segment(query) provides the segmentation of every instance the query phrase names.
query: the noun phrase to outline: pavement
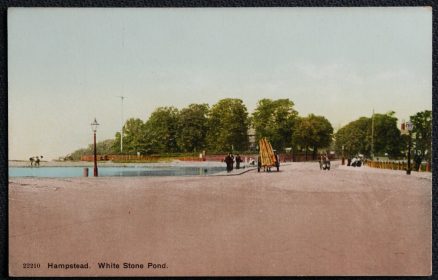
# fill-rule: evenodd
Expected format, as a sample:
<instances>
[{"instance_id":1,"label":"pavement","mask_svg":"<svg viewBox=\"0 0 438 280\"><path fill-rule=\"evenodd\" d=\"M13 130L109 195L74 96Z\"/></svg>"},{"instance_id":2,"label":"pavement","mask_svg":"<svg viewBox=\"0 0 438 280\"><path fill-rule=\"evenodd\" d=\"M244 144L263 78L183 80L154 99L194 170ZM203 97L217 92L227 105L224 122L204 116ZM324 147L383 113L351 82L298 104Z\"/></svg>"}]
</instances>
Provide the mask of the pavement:
<instances>
[{"instance_id":1,"label":"pavement","mask_svg":"<svg viewBox=\"0 0 438 280\"><path fill-rule=\"evenodd\" d=\"M9 270L12 276L241 276L285 276L304 275L308 276L349 275L399 276L404 275L426 276L431 274L432 266L432 180L426 177L410 176L388 170L383 172L368 168L357 169L341 167L333 161L331 171L321 171L317 162L283 164L278 172L260 172L249 170L238 176L76 178L45 179L41 178L9 178ZM53 268L53 264L87 264L89 268ZM30 263L40 267L25 268ZM108 268L99 268L99 262Z\"/></svg>"},{"instance_id":2,"label":"pavement","mask_svg":"<svg viewBox=\"0 0 438 280\"><path fill-rule=\"evenodd\" d=\"M234 168L230 172L226 171L218 172L207 176L230 176L241 175L248 172L253 171L258 169L256 168L258 167L249 165L238 169Z\"/></svg>"},{"instance_id":3,"label":"pavement","mask_svg":"<svg viewBox=\"0 0 438 280\"><path fill-rule=\"evenodd\" d=\"M406 170L394 170L388 169L374 168L366 166L356 167L341 165L338 164L338 168L340 169L353 171L360 172L376 173L385 174L389 174L399 176L406 176ZM411 171L411 173L409 176L421 178L428 179L432 180L432 173L430 172L423 172Z\"/></svg>"}]
</instances>

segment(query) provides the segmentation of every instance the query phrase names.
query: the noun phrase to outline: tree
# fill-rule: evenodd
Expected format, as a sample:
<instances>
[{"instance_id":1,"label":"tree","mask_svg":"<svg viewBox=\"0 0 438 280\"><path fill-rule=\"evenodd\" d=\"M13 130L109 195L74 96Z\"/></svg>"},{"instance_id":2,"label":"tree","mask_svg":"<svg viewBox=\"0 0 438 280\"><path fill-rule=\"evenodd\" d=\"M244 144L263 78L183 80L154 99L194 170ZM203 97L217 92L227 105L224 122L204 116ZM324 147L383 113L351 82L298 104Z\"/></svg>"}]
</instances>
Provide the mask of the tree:
<instances>
[{"instance_id":1,"label":"tree","mask_svg":"<svg viewBox=\"0 0 438 280\"><path fill-rule=\"evenodd\" d=\"M208 115L208 122L207 145L212 151L219 152L227 152L233 149L239 151L247 150L248 146L248 125L249 125L247 109L242 100L238 99L227 98L221 100L217 103L213 105Z\"/></svg>"},{"instance_id":2,"label":"tree","mask_svg":"<svg viewBox=\"0 0 438 280\"><path fill-rule=\"evenodd\" d=\"M339 129L335 135L335 142L336 152L339 154L344 153L345 156L350 157L354 156L358 154L363 154L369 156L371 152L371 119L366 117L362 117L357 120L351 122L340 129Z\"/></svg>"},{"instance_id":3,"label":"tree","mask_svg":"<svg viewBox=\"0 0 438 280\"><path fill-rule=\"evenodd\" d=\"M387 155L391 157L397 157L401 155L402 145L401 133L397 126L397 118L393 116L396 114L392 111L385 114L374 114L374 143L373 147L375 155L379 155L382 156Z\"/></svg>"},{"instance_id":4,"label":"tree","mask_svg":"<svg viewBox=\"0 0 438 280\"><path fill-rule=\"evenodd\" d=\"M414 153L414 157L416 164L417 170L422 161L425 160L429 163L431 163L432 143L432 112L429 110L424 110L426 111L419 112L409 118L413 125L412 136L413 134Z\"/></svg>"},{"instance_id":5,"label":"tree","mask_svg":"<svg viewBox=\"0 0 438 280\"><path fill-rule=\"evenodd\" d=\"M131 118L125 122L124 126L123 149L123 154L135 154L142 151L144 143L143 143L145 135L145 125L141 119L135 118ZM120 144L120 138L119 141Z\"/></svg>"},{"instance_id":6,"label":"tree","mask_svg":"<svg viewBox=\"0 0 438 280\"><path fill-rule=\"evenodd\" d=\"M305 148L306 154L306 161L307 159L307 153L310 147L313 151L312 156L313 159L316 159L317 151L319 148L323 148L327 147L331 144L333 133L333 128L329 121L325 117L321 116L317 116L313 114L309 114L307 117L303 117L298 119L297 125L295 126L293 136L295 144L299 145L301 148Z\"/></svg>"},{"instance_id":7,"label":"tree","mask_svg":"<svg viewBox=\"0 0 438 280\"><path fill-rule=\"evenodd\" d=\"M292 133L295 121L296 121L298 113L293 109L294 103L288 99L280 99L276 100L266 99L260 99L258 103L257 107L252 115L251 121L252 125L256 132L256 141L257 141L264 137L267 137L274 149L283 150L286 146L291 144L292 140Z\"/></svg>"},{"instance_id":8,"label":"tree","mask_svg":"<svg viewBox=\"0 0 438 280\"><path fill-rule=\"evenodd\" d=\"M174 152L178 151L176 140L178 119L178 109L172 107L160 107L155 110L147 121L144 126L144 135L142 149L144 153L163 153Z\"/></svg>"},{"instance_id":9,"label":"tree","mask_svg":"<svg viewBox=\"0 0 438 280\"><path fill-rule=\"evenodd\" d=\"M192 152L203 149L206 143L206 136L208 128L207 117L208 112L209 108L208 104L191 104L187 107L182 109L179 114L177 129L177 135L176 139L179 149L184 152Z\"/></svg>"},{"instance_id":10,"label":"tree","mask_svg":"<svg viewBox=\"0 0 438 280\"><path fill-rule=\"evenodd\" d=\"M114 148L113 150L114 143L114 139L109 139L101 141L100 141L96 143L96 148L97 154L102 155L107 155L114 154ZM66 158L70 158L73 160L80 160L81 156L86 155L93 155L94 153L94 144L89 144L87 148L78 149L66 157Z\"/></svg>"},{"instance_id":11,"label":"tree","mask_svg":"<svg viewBox=\"0 0 438 280\"><path fill-rule=\"evenodd\" d=\"M112 144L112 149L114 152L114 154L121 154L120 145L120 137L121 133L116 131L114 140Z\"/></svg>"},{"instance_id":12,"label":"tree","mask_svg":"<svg viewBox=\"0 0 438 280\"><path fill-rule=\"evenodd\" d=\"M400 135L400 131L397 126L397 120L394 116L395 113L391 111L385 114L374 114L374 135L372 140L372 118L362 117L348 124L340 129L335 135L336 143L336 150L338 153L342 153L342 146L344 146L344 153L348 158L359 154L363 154L366 156L371 156L372 148L375 156L383 156L396 157L400 156L404 141Z\"/></svg>"}]
</instances>

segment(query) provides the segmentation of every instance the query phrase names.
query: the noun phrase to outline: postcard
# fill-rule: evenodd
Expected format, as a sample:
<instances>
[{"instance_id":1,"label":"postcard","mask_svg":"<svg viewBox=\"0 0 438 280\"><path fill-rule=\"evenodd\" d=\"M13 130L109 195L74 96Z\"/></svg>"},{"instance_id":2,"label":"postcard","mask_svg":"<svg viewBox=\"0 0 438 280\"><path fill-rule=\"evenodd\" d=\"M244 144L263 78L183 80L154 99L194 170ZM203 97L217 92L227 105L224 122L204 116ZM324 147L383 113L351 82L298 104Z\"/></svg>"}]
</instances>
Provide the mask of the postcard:
<instances>
[{"instance_id":1,"label":"postcard","mask_svg":"<svg viewBox=\"0 0 438 280\"><path fill-rule=\"evenodd\" d=\"M9 225L9 272L11 276L413 276L429 276L432 270L432 7L370 7L366 8L9 8L8 13Z\"/></svg>"}]
</instances>

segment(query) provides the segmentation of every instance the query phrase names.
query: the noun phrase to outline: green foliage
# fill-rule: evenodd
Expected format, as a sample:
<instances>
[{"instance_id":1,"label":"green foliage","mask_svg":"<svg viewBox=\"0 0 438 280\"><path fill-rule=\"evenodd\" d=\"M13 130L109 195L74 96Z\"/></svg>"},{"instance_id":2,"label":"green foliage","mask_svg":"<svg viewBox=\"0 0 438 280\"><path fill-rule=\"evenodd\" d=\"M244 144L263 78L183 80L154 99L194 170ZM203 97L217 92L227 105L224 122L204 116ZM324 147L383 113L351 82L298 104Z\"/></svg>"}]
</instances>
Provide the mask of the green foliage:
<instances>
[{"instance_id":1,"label":"green foliage","mask_svg":"<svg viewBox=\"0 0 438 280\"><path fill-rule=\"evenodd\" d=\"M342 146L344 146L344 155L348 157L354 156L358 154L363 154L367 156L371 156L372 142L372 118L362 117L357 120L350 123L340 129L335 135L336 143L336 150L340 155L342 152ZM389 112L385 114L374 114L374 137L373 150L375 156L383 156L387 153L389 157L396 157L400 156L404 141L397 126L397 118L394 117L394 112Z\"/></svg>"},{"instance_id":2,"label":"green foliage","mask_svg":"<svg viewBox=\"0 0 438 280\"><path fill-rule=\"evenodd\" d=\"M141 119L136 118L129 118L124 125L123 150L121 153L120 138L120 132L116 132L112 148L115 154L137 154L137 152L144 152L145 124Z\"/></svg>"},{"instance_id":3,"label":"green foliage","mask_svg":"<svg viewBox=\"0 0 438 280\"><path fill-rule=\"evenodd\" d=\"M128 119L124 125L123 154L151 154L168 156L183 153L195 154L205 149L210 154L228 152L232 150L239 152L247 151L249 145L248 130L250 122L256 133L256 141L263 137L267 137L275 150L282 150L286 147L291 146L307 152L312 150L314 159L319 149L335 149L338 155L353 156L358 154L371 155L372 143L375 156L382 156L386 153L391 157L398 157L406 152L409 137L405 135L401 136L394 113L374 114L374 118L362 117L346 125L337 131L333 145L333 129L329 121L324 117L311 114L306 117L298 117L298 113L293 109L294 103L288 99L261 99L250 118L246 107L240 99L226 98L219 101L210 108L208 104L192 104L180 110L174 107L159 107L151 115L149 119L145 122L137 118ZM420 162L425 159L430 162L432 149L432 112L426 110L410 117L414 127L412 132L415 160ZM98 155L120 154L120 133L116 132L115 139L110 139L96 143ZM77 150L70 155L74 160L79 160L82 155L93 155L93 145L91 144L86 148ZM374 120L374 137L372 142L371 133Z\"/></svg>"},{"instance_id":4,"label":"green foliage","mask_svg":"<svg viewBox=\"0 0 438 280\"><path fill-rule=\"evenodd\" d=\"M326 148L331 144L332 140L333 132L333 128L329 121L325 117L321 116L317 116L313 114L310 114L306 117L299 118L293 132L294 144L299 146L307 151L310 146L313 151L313 158L316 159L316 154L319 148Z\"/></svg>"},{"instance_id":5,"label":"green foliage","mask_svg":"<svg viewBox=\"0 0 438 280\"><path fill-rule=\"evenodd\" d=\"M121 154L120 145L120 132L116 132L114 141L113 142L112 149L115 153L116 154Z\"/></svg>"},{"instance_id":6,"label":"green foliage","mask_svg":"<svg viewBox=\"0 0 438 280\"><path fill-rule=\"evenodd\" d=\"M396 157L400 156L400 152L402 148L402 141L400 131L397 126L397 118L394 117L394 112L389 112L386 114L374 114L374 153L377 157L378 155L382 156L386 154L391 157Z\"/></svg>"},{"instance_id":7,"label":"green foliage","mask_svg":"<svg viewBox=\"0 0 438 280\"><path fill-rule=\"evenodd\" d=\"M97 153L101 155L105 155L114 154L114 148L113 150L114 143L114 139L108 139L96 143L96 147ZM92 155L94 152L94 144L91 144L86 148L79 149L70 154L69 157L73 160L80 160L81 156L86 155Z\"/></svg>"},{"instance_id":8,"label":"green foliage","mask_svg":"<svg viewBox=\"0 0 438 280\"><path fill-rule=\"evenodd\" d=\"M236 151L244 151L248 149L248 127L249 123L247 109L242 100L238 99L227 98L219 101L218 103L214 104L209 112L208 123L207 144L210 150L211 151L216 152L220 151L225 152L231 151L232 147Z\"/></svg>"},{"instance_id":9,"label":"green foliage","mask_svg":"<svg viewBox=\"0 0 438 280\"><path fill-rule=\"evenodd\" d=\"M143 147L145 134L145 125L141 119L136 118L136 119L132 118L127 120L124 126L123 149L123 154L135 154L143 151Z\"/></svg>"},{"instance_id":10,"label":"green foliage","mask_svg":"<svg viewBox=\"0 0 438 280\"><path fill-rule=\"evenodd\" d=\"M412 122L413 126L413 131L412 129L414 151L416 159L416 161L420 162L424 160L431 162L432 145L432 112L429 110L425 110L414 115L410 117L410 121Z\"/></svg>"},{"instance_id":11,"label":"green foliage","mask_svg":"<svg viewBox=\"0 0 438 280\"><path fill-rule=\"evenodd\" d=\"M371 152L371 119L366 117L362 117L357 120L351 122L337 131L335 135L335 145L337 154L341 155L343 153L346 157L350 157L354 156L358 154L363 154L369 156ZM342 147L344 147L343 151L342 150Z\"/></svg>"},{"instance_id":12,"label":"green foliage","mask_svg":"<svg viewBox=\"0 0 438 280\"><path fill-rule=\"evenodd\" d=\"M160 107L155 110L147 121L144 126L145 130L144 141L142 147L142 152L147 154L156 153L166 153L179 151L178 150L176 138L177 136L178 114L178 108L172 107Z\"/></svg>"},{"instance_id":13,"label":"green foliage","mask_svg":"<svg viewBox=\"0 0 438 280\"><path fill-rule=\"evenodd\" d=\"M180 111L179 116L177 127L177 138L176 140L179 150L183 152L190 152L199 151L203 149L206 144L205 140L208 128L208 123L207 117L209 109L208 104L192 104L185 108Z\"/></svg>"},{"instance_id":14,"label":"green foliage","mask_svg":"<svg viewBox=\"0 0 438 280\"><path fill-rule=\"evenodd\" d=\"M252 115L251 121L252 125L256 131L256 141L257 141L264 137L267 137L274 149L283 150L287 145L291 145L292 139L292 133L295 121L296 121L298 113L293 109L294 103L288 99L280 99L276 100L266 99L260 99L257 107Z\"/></svg>"}]
</instances>

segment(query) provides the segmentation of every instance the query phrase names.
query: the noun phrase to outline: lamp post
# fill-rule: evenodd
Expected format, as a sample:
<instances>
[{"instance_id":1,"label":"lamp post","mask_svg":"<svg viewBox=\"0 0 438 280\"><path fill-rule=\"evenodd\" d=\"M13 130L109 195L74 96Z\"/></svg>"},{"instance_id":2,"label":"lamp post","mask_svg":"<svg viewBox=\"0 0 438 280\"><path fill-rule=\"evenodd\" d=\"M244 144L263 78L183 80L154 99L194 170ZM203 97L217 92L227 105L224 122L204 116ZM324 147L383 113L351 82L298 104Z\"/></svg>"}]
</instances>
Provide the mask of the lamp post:
<instances>
[{"instance_id":1,"label":"lamp post","mask_svg":"<svg viewBox=\"0 0 438 280\"><path fill-rule=\"evenodd\" d=\"M94 134L94 177L98 177L97 159L96 142L96 134L97 128L99 124L96 120L96 118L95 118L93 123L91 123L92 130Z\"/></svg>"},{"instance_id":2,"label":"lamp post","mask_svg":"<svg viewBox=\"0 0 438 280\"><path fill-rule=\"evenodd\" d=\"M408 121L406 124L406 128L407 128L409 134L408 151L408 166L406 172L407 175L410 175L411 173L411 148L412 142L411 131L413 130L413 126L412 122Z\"/></svg>"}]
</instances>

